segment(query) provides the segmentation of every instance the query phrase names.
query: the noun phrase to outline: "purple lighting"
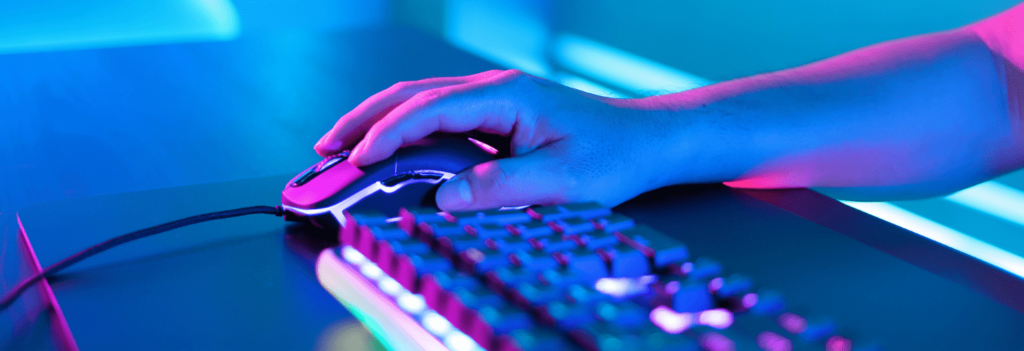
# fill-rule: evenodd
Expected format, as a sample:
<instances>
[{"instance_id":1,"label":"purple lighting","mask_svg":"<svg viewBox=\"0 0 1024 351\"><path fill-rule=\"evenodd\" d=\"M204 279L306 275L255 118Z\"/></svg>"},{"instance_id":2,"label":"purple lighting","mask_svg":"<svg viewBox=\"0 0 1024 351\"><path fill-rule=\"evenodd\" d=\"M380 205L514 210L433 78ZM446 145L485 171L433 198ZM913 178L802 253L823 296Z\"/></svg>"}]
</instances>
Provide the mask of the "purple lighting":
<instances>
[{"instance_id":1,"label":"purple lighting","mask_svg":"<svg viewBox=\"0 0 1024 351\"><path fill-rule=\"evenodd\" d=\"M745 295L744 295L741 301L743 307L748 309L752 307L757 304L758 300L758 295L754 293L749 293Z\"/></svg>"},{"instance_id":2,"label":"purple lighting","mask_svg":"<svg viewBox=\"0 0 1024 351\"><path fill-rule=\"evenodd\" d=\"M766 351L792 351L792 341L776 333L769 331L764 331L756 336L756 342L758 347Z\"/></svg>"},{"instance_id":3,"label":"purple lighting","mask_svg":"<svg viewBox=\"0 0 1024 351\"><path fill-rule=\"evenodd\" d=\"M719 290L724 284L724 280L722 277L718 277L713 279L709 282L709 289L711 292L715 292Z\"/></svg>"},{"instance_id":4,"label":"purple lighting","mask_svg":"<svg viewBox=\"0 0 1024 351\"><path fill-rule=\"evenodd\" d=\"M701 335L699 339L700 346L705 349L711 351L736 351L735 343L729 338L714 332L708 332Z\"/></svg>"},{"instance_id":5,"label":"purple lighting","mask_svg":"<svg viewBox=\"0 0 1024 351\"><path fill-rule=\"evenodd\" d=\"M836 335L838 336L833 336L826 341L825 351L852 351L852 341L849 339Z\"/></svg>"},{"instance_id":6,"label":"purple lighting","mask_svg":"<svg viewBox=\"0 0 1024 351\"><path fill-rule=\"evenodd\" d=\"M672 334L677 334L681 333L690 327L693 321L693 316L689 313L679 313L665 306L658 306L651 312L650 317L653 324L654 324L666 332Z\"/></svg>"},{"instance_id":7,"label":"purple lighting","mask_svg":"<svg viewBox=\"0 0 1024 351\"><path fill-rule=\"evenodd\" d=\"M803 332L807 327L807 323L806 319L798 315L791 313L786 312L779 316L778 321L779 325L784 329L791 333L795 334L799 334Z\"/></svg>"},{"instance_id":8,"label":"purple lighting","mask_svg":"<svg viewBox=\"0 0 1024 351\"><path fill-rule=\"evenodd\" d=\"M697 313L697 320L699 324L718 329L725 329L732 325L733 321L733 316L731 312L722 308L715 309L708 310Z\"/></svg>"}]
</instances>

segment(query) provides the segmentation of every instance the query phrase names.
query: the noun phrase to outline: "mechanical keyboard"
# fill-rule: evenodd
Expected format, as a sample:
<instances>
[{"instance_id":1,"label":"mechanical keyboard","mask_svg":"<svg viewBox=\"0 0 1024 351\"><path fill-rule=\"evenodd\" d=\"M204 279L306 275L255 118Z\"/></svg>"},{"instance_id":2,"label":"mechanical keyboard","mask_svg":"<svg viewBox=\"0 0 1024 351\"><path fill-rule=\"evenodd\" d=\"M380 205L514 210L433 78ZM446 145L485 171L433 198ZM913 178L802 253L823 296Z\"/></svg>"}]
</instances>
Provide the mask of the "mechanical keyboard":
<instances>
[{"instance_id":1,"label":"mechanical keyboard","mask_svg":"<svg viewBox=\"0 0 1024 351\"><path fill-rule=\"evenodd\" d=\"M407 333L404 346L426 349L445 347L451 350L732 350L823 350L827 351L882 350L877 344L862 344L845 335L841 324L788 310L782 295L738 272L730 272L717 261L688 250L686 244L592 202L518 209L450 213L414 208L402 209L396 218L373 212L345 213L339 233L339 247L322 252L320 260L329 263L327 271L317 270L322 284L343 302L369 298L366 291L344 293L359 285L375 291L378 304L390 305L374 318L359 315L358 306L350 306L364 322L391 333L400 328Z\"/></svg>"}]
</instances>

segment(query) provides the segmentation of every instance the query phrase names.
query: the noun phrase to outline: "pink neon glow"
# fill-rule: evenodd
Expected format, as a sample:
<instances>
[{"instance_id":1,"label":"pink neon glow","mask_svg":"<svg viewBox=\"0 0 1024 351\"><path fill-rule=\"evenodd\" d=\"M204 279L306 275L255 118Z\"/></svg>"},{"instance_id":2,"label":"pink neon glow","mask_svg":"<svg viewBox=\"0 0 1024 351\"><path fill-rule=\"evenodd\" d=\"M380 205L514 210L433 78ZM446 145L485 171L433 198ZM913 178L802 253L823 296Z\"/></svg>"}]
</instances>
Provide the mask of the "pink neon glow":
<instances>
[{"instance_id":1,"label":"pink neon glow","mask_svg":"<svg viewBox=\"0 0 1024 351\"><path fill-rule=\"evenodd\" d=\"M677 334L681 333L687 329L692 325L693 317L691 313L679 313L665 306L658 306L651 312L650 317L653 324L654 324L666 332L672 334Z\"/></svg>"},{"instance_id":2,"label":"pink neon glow","mask_svg":"<svg viewBox=\"0 0 1024 351\"><path fill-rule=\"evenodd\" d=\"M826 341L826 351L852 351L852 341L849 339L836 335L838 336L833 336Z\"/></svg>"},{"instance_id":3,"label":"pink neon glow","mask_svg":"<svg viewBox=\"0 0 1024 351\"><path fill-rule=\"evenodd\" d=\"M758 301L758 295L754 293L749 293L745 295L744 295L741 301L742 304L744 308L748 308L748 309L754 306Z\"/></svg>"},{"instance_id":4,"label":"pink neon glow","mask_svg":"<svg viewBox=\"0 0 1024 351\"><path fill-rule=\"evenodd\" d=\"M776 333L769 331L765 331L757 335L756 340L758 347L766 351L792 351L792 341Z\"/></svg>"},{"instance_id":5,"label":"pink neon glow","mask_svg":"<svg viewBox=\"0 0 1024 351\"><path fill-rule=\"evenodd\" d=\"M498 150L494 147L473 138L467 138L467 139L475 144L483 150L495 156L498 152Z\"/></svg>"},{"instance_id":6,"label":"pink neon glow","mask_svg":"<svg viewBox=\"0 0 1024 351\"><path fill-rule=\"evenodd\" d=\"M713 279L709 282L709 289L711 292L715 292L719 290L724 284L724 280L722 277L718 277Z\"/></svg>"},{"instance_id":7,"label":"pink neon glow","mask_svg":"<svg viewBox=\"0 0 1024 351\"><path fill-rule=\"evenodd\" d=\"M806 319L798 315L791 313L786 312L779 316L778 321L779 325L784 329L791 333L796 334L802 333L807 327L807 323Z\"/></svg>"},{"instance_id":8,"label":"pink neon glow","mask_svg":"<svg viewBox=\"0 0 1024 351\"><path fill-rule=\"evenodd\" d=\"M709 351L736 351L735 343L729 338L714 332L707 332L700 336L699 343L703 348Z\"/></svg>"},{"instance_id":9,"label":"pink neon glow","mask_svg":"<svg viewBox=\"0 0 1024 351\"><path fill-rule=\"evenodd\" d=\"M42 298L47 301L52 309L50 317L51 319L51 326L57 335L56 339L60 344L59 346L64 349L78 350L77 344L72 334L60 307L50 285L46 279L42 279L39 283ZM31 262L31 267L36 273L44 271L38 260L19 215L16 215L19 231L19 237L21 245L22 253L26 253Z\"/></svg>"},{"instance_id":10,"label":"pink neon glow","mask_svg":"<svg viewBox=\"0 0 1024 351\"><path fill-rule=\"evenodd\" d=\"M718 329L725 329L732 325L734 321L732 312L722 308L715 309L699 312L697 315L698 324L712 327Z\"/></svg>"}]
</instances>

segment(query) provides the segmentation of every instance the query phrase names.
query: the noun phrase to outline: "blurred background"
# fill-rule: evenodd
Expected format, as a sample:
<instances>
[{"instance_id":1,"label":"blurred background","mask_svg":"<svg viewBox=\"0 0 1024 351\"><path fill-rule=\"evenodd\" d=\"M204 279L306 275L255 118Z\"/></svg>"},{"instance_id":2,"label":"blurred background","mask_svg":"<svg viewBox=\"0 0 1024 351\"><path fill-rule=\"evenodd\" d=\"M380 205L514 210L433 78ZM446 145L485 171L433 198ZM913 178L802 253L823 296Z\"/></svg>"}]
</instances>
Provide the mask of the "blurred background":
<instances>
[{"instance_id":1,"label":"blurred background","mask_svg":"<svg viewBox=\"0 0 1024 351\"><path fill-rule=\"evenodd\" d=\"M720 81L800 65L885 40L959 27L1011 7L1017 0L833 0L722 0L568 1L415 0L38 0L0 2L0 216L8 218L27 205L60 199L294 173L319 159L311 147L336 119L370 95L398 81L467 74L494 68L516 68L581 89L608 96L635 97L680 91ZM1016 172L946 197L877 205L851 204L925 235L965 234L972 240L949 243L973 255L1024 255L1024 172Z\"/></svg>"}]
</instances>

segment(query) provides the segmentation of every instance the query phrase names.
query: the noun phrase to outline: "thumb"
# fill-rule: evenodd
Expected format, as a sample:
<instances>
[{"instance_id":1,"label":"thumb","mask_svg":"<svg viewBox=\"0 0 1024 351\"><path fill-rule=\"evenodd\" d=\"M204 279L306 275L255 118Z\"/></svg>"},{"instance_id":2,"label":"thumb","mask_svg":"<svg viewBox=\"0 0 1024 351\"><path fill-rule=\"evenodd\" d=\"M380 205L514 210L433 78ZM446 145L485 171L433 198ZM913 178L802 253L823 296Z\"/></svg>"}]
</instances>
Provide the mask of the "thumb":
<instances>
[{"instance_id":1,"label":"thumb","mask_svg":"<svg viewBox=\"0 0 1024 351\"><path fill-rule=\"evenodd\" d=\"M441 209L449 212L500 208L504 206L518 206L540 204L558 204L568 202L567 189L571 188L570 179L565 175L564 168L559 159L549 156L547 150L541 149L521 156L501 159L480 164L457 175L440 187L436 196L436 202Z\"/></svg>"}]
</instances>

